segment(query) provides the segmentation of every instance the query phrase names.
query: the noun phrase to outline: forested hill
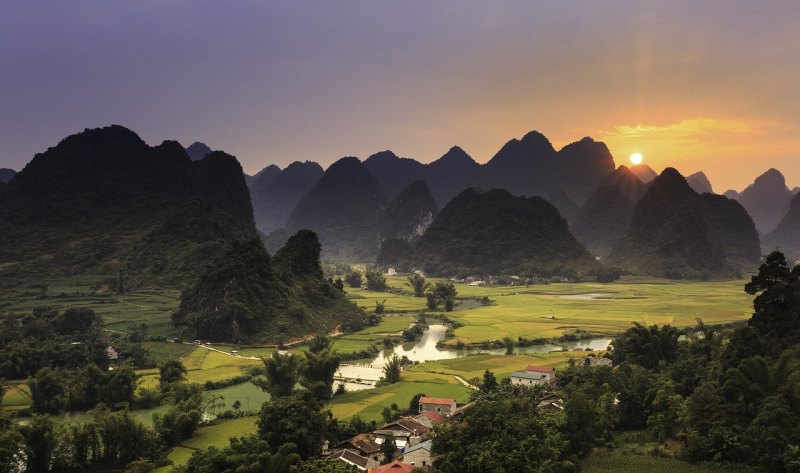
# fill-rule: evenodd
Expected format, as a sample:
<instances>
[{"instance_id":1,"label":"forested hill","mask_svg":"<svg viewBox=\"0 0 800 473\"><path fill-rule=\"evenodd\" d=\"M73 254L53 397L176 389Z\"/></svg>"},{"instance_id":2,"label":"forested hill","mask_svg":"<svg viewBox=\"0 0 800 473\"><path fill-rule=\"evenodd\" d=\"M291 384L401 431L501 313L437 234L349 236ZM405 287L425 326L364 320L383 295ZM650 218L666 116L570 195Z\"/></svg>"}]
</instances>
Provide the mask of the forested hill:
<instances>
[{"instance_id":1,"label":"forested hill","mask_svg":"<svg viewBox=\"0 0 800 473\"><path fill-rule=\"evenodd\" d=\"M133 132L121 126L114 126L89 130L63 139L59 144L36 156L7 186L0 196L0 270L7 280L23 280L43 275L122 274L125 286L156 284L180 285L192 279L208 260L222 253L235 241L252 239L256 235L250 202L241 167L235 158L222 152L213 152L193 162L179 143L170 140L152 148Z\"/></svg>"},{"instance_id":2,"label":"forested hill","mask_svg":"<svg viewBox=\"0 0 800 473\"><path fill-rule=\"evenodd\" d=\"M425 233L412 247L410 258L415 266L433 274L449 275L492 274L521 274L562 275L571 270L591 268L593 262L585 248L578 243L570 233L566 222L553 205L539 197L518 197L504 190L494 190L483 192L470 188L460 194L445 206Z\"/></svg>"},{"instance_id":3,"label":"forested hill","mask_svg":"<svg viewBox=\"0 0 800 473\"><path fill-rule=\"evenodd\" d=\"M184 329L191 338L201 338L216 341L239 341L243 340L280 341L290 336L296 336L322 330L331 330L340 325L343 330L358 330L364 325L365 314L346 299L342 291L324 279L320 263L320 244L314 232L304 230L291 237L283 248L271 259L259 240L233 244L232 249L207 265L195 282L183 292L179 309L173 317L173 324Z\"/></svg>"},{"instance_id":4,"label":"forested hill","mask_svg":"<svg viewBox=\"0 0 800 473\"><path fill-rule=\"evenodd\" d=\"M723 196L708 194L698 195L679 172L668 167L654 181L635 207L628 232L614 248L610 257L612 264L617 264L635 273L660 277L699 279L737 277L743 272L751 270L758 265L760 258L759 238L752 220L740 204Z\"/></svg>"}]
</instances>

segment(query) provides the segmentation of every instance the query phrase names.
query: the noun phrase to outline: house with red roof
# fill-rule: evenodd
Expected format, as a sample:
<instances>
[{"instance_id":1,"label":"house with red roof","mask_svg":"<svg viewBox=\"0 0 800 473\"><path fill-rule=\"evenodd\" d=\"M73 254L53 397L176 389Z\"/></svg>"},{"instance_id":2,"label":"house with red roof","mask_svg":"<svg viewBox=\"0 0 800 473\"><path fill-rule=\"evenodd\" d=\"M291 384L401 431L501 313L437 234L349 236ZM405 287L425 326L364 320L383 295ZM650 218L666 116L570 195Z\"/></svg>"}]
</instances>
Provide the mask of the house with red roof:
<instances>
[{"instance_id":1,"label":"house with red roof","mask_svg":"<svg viewBox=\"0 0 800 473\"><path fill-rule=\"evenodd\" d=\"M446 417L448 417L454 413L457 407L455 399L427 397L420 397L419 402L420 414L429 411L434 411Z\"/></svg>"},{"instance_id":2,"label":"house with red roof","mask_svg":"<svg viewBox=\"0 0 800 473\"><path fill-rule=\"evenodd\" d=\"M396 460L388 464L368 469L368 473L410 473L416 468L412 465Z\"/></svg>"},{"instance_id":3,"label":"house with red roof","mask_svg":"<svg viewBox=\"0 0 800 473\"><path fill-rule=\"evenodd\" d=\"M557 380L555 368L551 367L530 365L526 367L525 371L519 371L511 373L511 384L529 386L547 384L555 384Z\"/></svg>"}]
</instances>

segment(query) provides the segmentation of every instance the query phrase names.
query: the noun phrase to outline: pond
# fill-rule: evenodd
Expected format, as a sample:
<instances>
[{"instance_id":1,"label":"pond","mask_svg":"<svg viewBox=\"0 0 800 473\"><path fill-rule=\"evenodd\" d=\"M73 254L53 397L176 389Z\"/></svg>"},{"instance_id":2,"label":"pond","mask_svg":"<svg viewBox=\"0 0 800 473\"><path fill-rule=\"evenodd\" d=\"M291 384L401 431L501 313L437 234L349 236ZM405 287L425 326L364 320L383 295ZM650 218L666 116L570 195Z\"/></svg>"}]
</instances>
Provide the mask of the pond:
<instances>
[{"instance_id":1,"label":"pond","mask_svg":"<svg viewBox=\"0 0 800 473\"><path fill-rule=\"evenodd\" d=\"M443 349L437 348L437 343L446 337L447 326L440 324L434 324L429 326L418 340L400 344L391 349L384 350L368 363L358 364L343 364L336 374L337 378L361 381L357 383L346 383L346 389L351 390L370 389L374 383L382 377L382 366L395 354L400 357L406 356L409 360L420 362L458 358L478 354L502 355L506 352L505 348L487 349ZM515 353L546 353L563 349L570 350L584 350L588 348L595 350L605 350L611 342L612 338L599 338L556 344L540 344L515 348Z\"/></svg>"}]
</instances>

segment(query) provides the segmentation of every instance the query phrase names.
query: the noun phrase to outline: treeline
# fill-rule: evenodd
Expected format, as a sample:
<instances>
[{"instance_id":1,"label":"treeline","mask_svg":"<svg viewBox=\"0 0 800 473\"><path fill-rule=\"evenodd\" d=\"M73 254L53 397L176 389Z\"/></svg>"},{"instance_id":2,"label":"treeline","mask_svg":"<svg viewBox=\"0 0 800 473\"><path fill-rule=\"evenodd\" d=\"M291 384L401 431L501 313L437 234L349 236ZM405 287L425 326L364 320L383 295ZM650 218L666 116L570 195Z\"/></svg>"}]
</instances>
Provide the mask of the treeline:
<instances>
[{"instance_id":1,"label":"treeline","mask_svg":"<svg viewBox=\"0 0 800 473\"><path fill-rule=\"evenodd\" d=\"M754 314L748 322L726 333L709 328L699 321L695 332L684 338L673 326L634 326L614 340L612 354L614 367L593 367L575 363L559 374L559 387L566 399L563 411L536 409L543 391L487 382L485 377L475 406L465 412L461 420L443 426L433 441L436 472L531 471L565 472L578 470L580 459L596 447L614 448L614 432L628 430L642 431L647 440L660 444L652 453L678 457L691 462L722 462L756 466L771 472L800 472L800 280L800 265L790 270L782 254L775 252L768 257L744 289L754 297Z\"/></svg>"}]
</instances>

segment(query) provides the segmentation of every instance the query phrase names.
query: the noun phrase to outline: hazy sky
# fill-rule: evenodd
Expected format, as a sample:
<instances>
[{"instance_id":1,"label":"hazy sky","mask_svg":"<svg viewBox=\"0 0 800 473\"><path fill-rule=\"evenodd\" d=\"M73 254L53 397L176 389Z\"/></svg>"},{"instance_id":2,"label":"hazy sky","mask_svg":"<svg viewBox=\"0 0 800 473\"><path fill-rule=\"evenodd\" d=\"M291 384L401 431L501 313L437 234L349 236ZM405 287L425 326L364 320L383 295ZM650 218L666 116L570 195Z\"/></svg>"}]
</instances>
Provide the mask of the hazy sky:
<instances>
[{"instance_id":1,"label":"hazy sky","mask_svg":"<svg viewBox=\"0 0 800 473\"><path fill-rule=\"evenodd\" d=\"M429 163L457 143L481 163L487 161L507 140L535 129L547 135L557 148L586 136L607 142L619 165L637 150L656 171L671 165L686 173L705 170L717 191L743 187L771 166L783 171L790 186L800 186L800 2L750 1L407 1L142 1L0 1L0 167L21 168L36 153L81 129L117 123L131 128L151 144L174 138L186 146L197 139L236 155L250 174L271 163L283 166L294 160L314 160L326 165L345 155L365 157L384 148Z\"/></svg>"}]
</instances>

